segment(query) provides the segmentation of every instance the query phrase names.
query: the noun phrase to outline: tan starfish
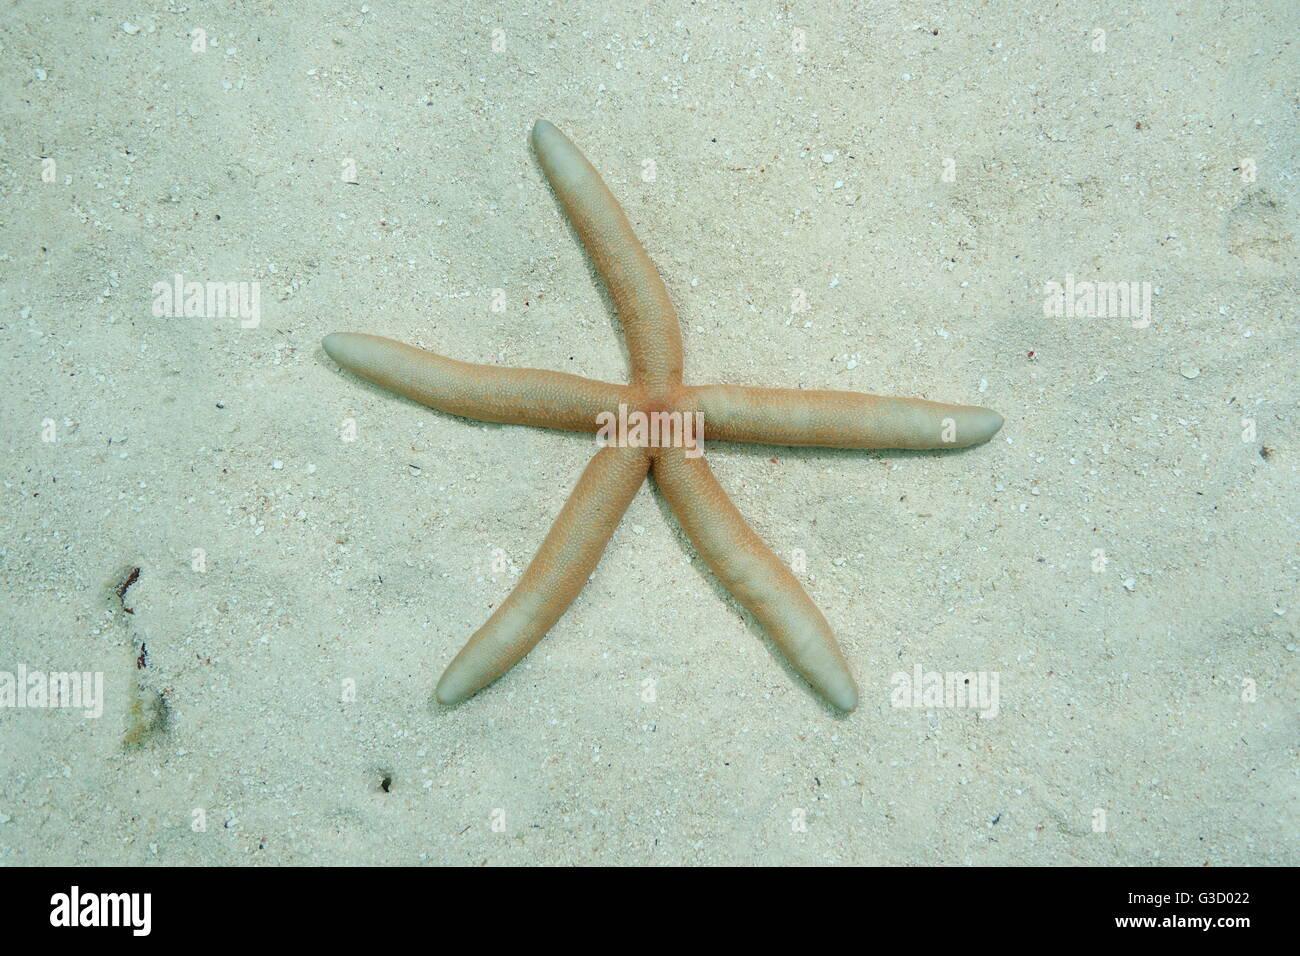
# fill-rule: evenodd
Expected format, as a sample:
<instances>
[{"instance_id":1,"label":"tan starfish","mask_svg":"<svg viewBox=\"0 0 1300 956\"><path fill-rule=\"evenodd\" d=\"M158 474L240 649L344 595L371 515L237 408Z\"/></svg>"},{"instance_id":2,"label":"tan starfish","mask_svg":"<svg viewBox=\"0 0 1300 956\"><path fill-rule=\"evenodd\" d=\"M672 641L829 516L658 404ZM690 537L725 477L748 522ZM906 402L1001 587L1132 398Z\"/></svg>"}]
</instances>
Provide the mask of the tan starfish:
<instances>
[{"instance_id":1,"label":"tan starfish","mask_svg":"<svg viewBox=\"0 0 1300 956\"><path fill-rule=\"evenodd\" d=\"M378 336L353 333L331 333L322 345L338 364L377 384L436 409L474 419L611 435L610 420L652 423L650 428L622 430L593 456L547 536L512 592L450 663L437 685L435 699L444 704L460 703L509 670L547 633L580 592L649 470L697 552L742 605L751 612L803 677L830 702L847 712L857 706L857 688L827 621L791 572L746 523L691 442L690 423L702 414L709 439L787 445L863 448L930 449L963 447L987 441L1002 426L1002 416L990 409L847 392L682 383L683 350L677 318L663 282L603 180L578 149L551 123L538 119L530 136L541 167L608 289L624 329L631 361L631 385L617 385L557 372L467 364Z\"/></svg>"}]
</instances>

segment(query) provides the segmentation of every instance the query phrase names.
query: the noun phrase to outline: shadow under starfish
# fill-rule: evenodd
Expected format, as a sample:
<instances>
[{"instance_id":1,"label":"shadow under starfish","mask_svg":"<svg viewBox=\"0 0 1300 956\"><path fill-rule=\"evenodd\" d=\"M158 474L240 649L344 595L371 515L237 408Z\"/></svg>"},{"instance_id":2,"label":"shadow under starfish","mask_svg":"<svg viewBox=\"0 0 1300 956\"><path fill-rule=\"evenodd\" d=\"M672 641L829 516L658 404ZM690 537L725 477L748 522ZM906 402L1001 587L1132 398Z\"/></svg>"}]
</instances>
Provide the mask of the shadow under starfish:
<instances>
[{"instance_id":1,"label":"shadow under starfish","mask_svg":"<svg viewBox=\"0 0 1300 956\"><path fill-rule=\"evenodd\" d=\"M661 278L603 180L578 149L551 123L538 119L530 135L539 163L604 282L623 326L631 362L631 384L618 385L557 372L468 364L375 335L336 332L323 339L324 350L341 366L381 386L436 409L473 419L595 433L624 406L626 415L702 414L709 439L796 446L909 449L959 448L985 442L1001 428L1003 417L990 409L842 391L683 384L683 349L678 321ZM590 461L547 536L513 591L449 664L434 692L440 704L460 703L508 671L547 633L580 592L648 471L701 557L739 602L750 611L802 676L831 703L847 712L857 706L858 690L828 623L793 574L746 523L705 462L682 447L622 444L602 447Z\"/></svg>"}]
</instances>

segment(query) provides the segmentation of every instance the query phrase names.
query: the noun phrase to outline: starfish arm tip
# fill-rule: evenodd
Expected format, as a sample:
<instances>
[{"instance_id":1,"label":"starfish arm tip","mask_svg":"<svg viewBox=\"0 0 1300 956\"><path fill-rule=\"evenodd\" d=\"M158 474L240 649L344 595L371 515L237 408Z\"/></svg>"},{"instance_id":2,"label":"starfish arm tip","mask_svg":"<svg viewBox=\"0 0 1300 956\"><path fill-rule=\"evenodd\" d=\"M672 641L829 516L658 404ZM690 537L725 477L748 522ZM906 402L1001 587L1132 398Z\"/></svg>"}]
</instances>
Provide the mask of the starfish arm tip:
<instances>
[{"instance_id":1,"label":"starfish arm tip","mask_svg":"<svg viewBox=\"0 0 1300 956\"><path fill-rule=\"evenodd\" d=\"M975 424L976 431L981 437L977 439L977 442L989 441L1001 429L1004 423L1004 417L997 411L986 408L978 408L979 414Z\"/></svg>"},{"instance_id":2,"label":"starfish arm tip","mask_svg":"<svg viewBox=\"0 0 1300 956\"><path fill-rule=\"evenodd\" d=\"M827 701L840 711L847 713L854 711L859 704L859 690L837 643L830 637L830 644L820 641L813 646L797 654L793 662L813 688Z\"/></svg>"},{"instance_id":3,"label":"starfish arm tip","mask_svg":"<svg viewBox=\"0 0 1300 956\"><path fill-rule=\"evenodd\" d=\"M453 660L439 679L434 692L434 698L439 705L448 706L459 704L467 700L488 684L492 680L474 682L474 674L469 673L466 667L458 666L458 660Z\"/></svg>"},{"instance_id":4,"label":"starfish arm tip","mask_svg":"<svg viewBox=\"0 0 1300 956\"><path fill-rule=\"evenodd\" d=\"M356 333L338 332L326 335L322 340L322 347L329 357L341 365L347 365L349 357L353 355L360 338Z\"/></svg>"},{"instance_id":5,"label":"starfish arm tip","mask_svg":"<svg viewBox=\"0 0 1300 956\"><path fill-rule=\"evenodd\" d=\"M548 140L563 136L556 127L546 119L538 117L534 122L530 134L530 140L535 150L541 151L545 150Z\"/></svg>"},{"instance_id":6,"label":"starfish arm tip","mask_svg":"<svg viewBox=\"0 0 1300 956\"><path fill-rule=\"evenodd\" d=\"M854 711L857 707L859 702L857 689L850 677L840 686L823 688L823 693L835 706L846 713Z\"/></svg>"},{"instance_id":7,"label":"starfish arm tip","mask_svg":"<svg viewBox=\"0 0 1300 956\"><path fill-rule=\"evenodd\" d=\"M440 680L435 690L434 697L436 701L439 705L448 706L459 703L465 698L456 696L450 688L444 688L444 681Z\"/></svg>"}]
</instances>

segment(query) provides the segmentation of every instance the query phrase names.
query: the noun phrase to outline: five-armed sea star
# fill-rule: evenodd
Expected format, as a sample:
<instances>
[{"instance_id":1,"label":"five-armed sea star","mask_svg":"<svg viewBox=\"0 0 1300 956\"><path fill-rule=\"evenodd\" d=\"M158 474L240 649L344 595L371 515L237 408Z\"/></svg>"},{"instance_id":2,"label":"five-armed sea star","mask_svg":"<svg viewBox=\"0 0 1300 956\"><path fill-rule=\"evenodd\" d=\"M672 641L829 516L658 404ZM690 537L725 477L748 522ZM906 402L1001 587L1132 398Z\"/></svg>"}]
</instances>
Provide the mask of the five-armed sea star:
<instances>
[{"instance_id":1,"label":"five-armed sea star","mask_svg":"<svg viewBox=\"0 0 1300 956\"><path fill-rule=\"evenodd\" d=\"M381 386L436 409L473 419L597 433L621 409L627 417L702 413L709 439L785 445L909 449L957 448L985 442L1001 427L1003 418L991 409L839 391L683 384L683 346L677 318L663 282L608 187L579 150L551 123L538 119L530 136L542 169L606 285L623 326L631 362L631 385L617 385L556 372L468 364L368 333L334 333L323 339L324 350L340 365ZM859 693L828 623L793 574L746 523L698 452L678 446L629 441L602 446L587 466L563 509L513 591L449 664L434 693L443 705L462 702L514 666L555 624L588 580L620 520L649 470L699 555L743 606L749 610L805 679L832 704L848 712L856 706Z\"/></svg>"}]
</instances>

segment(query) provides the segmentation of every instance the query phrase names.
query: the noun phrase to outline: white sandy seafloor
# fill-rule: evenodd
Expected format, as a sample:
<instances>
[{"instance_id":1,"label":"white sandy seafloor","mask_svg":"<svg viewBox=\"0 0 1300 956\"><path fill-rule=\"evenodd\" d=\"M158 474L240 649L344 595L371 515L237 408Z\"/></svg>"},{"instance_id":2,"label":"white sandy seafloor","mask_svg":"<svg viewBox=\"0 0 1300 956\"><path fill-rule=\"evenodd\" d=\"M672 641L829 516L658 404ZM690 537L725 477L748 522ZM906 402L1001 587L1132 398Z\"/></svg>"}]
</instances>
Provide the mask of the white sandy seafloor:
<instances>
[{"instance_id":1,"label":"white sandy seafloor","mask_svg":"<svg viewBox=\"0 0 1300 956\"><path fill-rule=\"evenodd\" d=\"M1298 158L1300 9L1290 0L1254 3L665 4L455 3L69 3L9 3L0 14L0 325L3 347L0 671L102 673L103 716L68 709L0 707L0 862L7 864L1297 864L1297 846ZM621 330L526 143L537 115L565 130L603 173L662 272L681 315L689 381L848 389L988 405L1007 417L989 445L942 454L710 445L709 462L743 514L799 575L837 633L863 692L858 711L838 717L801 682L696 556L651 482L642 487L583 594L521 666L463 706L442 710L430 699L437 676L525 567L594 448L591 436L467 422L389 395L336 368L318 344L329 331L372 331L466 360L626 380ZM1150 323L1120 315L1044 316L1045 284L1065 280L1151 283ZM258 282L261 318L154 316L154 283ZM894 707L895 675L916 670L997 678L996 715L937 701ZM113 591L132 566L142 572L120 601Z\"/></svg>"}]
</instances>

